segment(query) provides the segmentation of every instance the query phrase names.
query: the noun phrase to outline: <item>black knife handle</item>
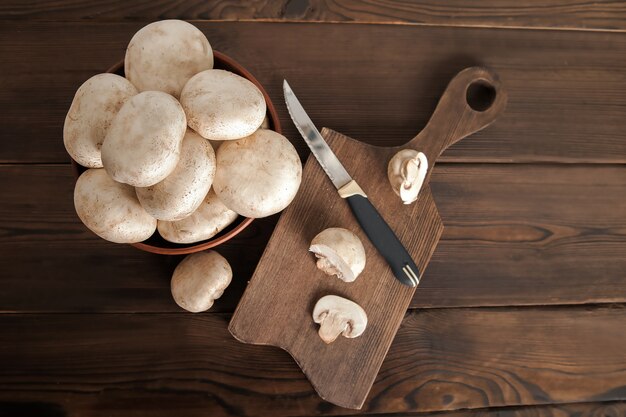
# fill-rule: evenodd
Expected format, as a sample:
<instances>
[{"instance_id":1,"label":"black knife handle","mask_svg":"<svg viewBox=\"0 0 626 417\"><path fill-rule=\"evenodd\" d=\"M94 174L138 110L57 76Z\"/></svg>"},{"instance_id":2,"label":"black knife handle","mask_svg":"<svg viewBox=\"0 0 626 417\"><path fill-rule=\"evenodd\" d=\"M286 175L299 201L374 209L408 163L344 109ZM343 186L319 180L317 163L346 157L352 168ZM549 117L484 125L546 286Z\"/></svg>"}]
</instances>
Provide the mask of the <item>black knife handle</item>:
<instances>
[{"instance_id":1,"label":"black knife handle","mask_svg":"<svg viewBox=\"0 0 626 417\"><path fill-rule=\"evenodd\" d=\"M396 278L405 285L412 287L416 287L419 282L420 275L418 267L415 264L410 255L389 226L369 200L368 198L359 194L356 194L345 197L359 223L372 243L386 260L391 268Z\"/></svg>"}]
</instances>

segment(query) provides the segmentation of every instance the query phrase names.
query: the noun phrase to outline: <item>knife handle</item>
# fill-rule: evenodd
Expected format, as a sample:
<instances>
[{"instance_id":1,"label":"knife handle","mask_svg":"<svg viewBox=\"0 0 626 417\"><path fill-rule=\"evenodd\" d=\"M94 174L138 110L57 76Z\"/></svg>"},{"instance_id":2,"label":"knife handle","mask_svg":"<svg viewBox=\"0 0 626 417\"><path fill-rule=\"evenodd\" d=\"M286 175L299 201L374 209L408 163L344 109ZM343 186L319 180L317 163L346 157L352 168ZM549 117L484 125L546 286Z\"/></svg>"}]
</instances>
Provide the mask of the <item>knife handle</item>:
<instances>
[{"instance_id":1,"label":"knife handle","mask_svg":"<svg viewBox=\"0 0 626 417\"><path fill-rule=\"evenodd\" d=\"M391 268L396 278L403 284L412 287L416 287L419 283L420 275L419 270L410 255L389 226L369 200L368 198L360 194L354 194L345 197L355 216L359 223L371 242L386 260Z\"/></svg>"}]
</instances>

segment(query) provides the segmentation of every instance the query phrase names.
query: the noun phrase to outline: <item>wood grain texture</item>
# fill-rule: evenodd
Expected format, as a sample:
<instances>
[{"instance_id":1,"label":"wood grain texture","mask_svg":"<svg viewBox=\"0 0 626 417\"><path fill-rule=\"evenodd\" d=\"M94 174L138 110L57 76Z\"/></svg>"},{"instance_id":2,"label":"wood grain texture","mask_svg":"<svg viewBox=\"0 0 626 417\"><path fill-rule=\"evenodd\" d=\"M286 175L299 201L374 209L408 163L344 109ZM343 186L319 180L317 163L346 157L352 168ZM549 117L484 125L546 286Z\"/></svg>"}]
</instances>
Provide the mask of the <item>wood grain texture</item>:
<instances>
[{"instance_id":1,"label":"wood grain texture","mask_svg":"<svg viewBox=\"0 0 626 417\"><path fill-rule=\"evenodd\" d=\"M226 328L228 316L212 314L187 315L87 314L27 315L15 314L0 316L0 398L4 401L36 401L72 416L125 414L130 415L181 415L274 415L349 414L353 412L323 402L315 393L290 357L280 349L242 344L231 338ZM626 311L622 308L572 308L458 309L417 311L407 315L364 407L364 413L421 412L554 403L626 400L626 352L623 348L623 335L626 330Z\"/></svg>"},{"instance_id":2,"label":"wood grain texture","mask_svg":"<svg viewBox=\"0 0 626 417\"><path fill-rule=\"evenodd\" d=\"M288 117L282 101L281 81L286 78L298 94L314 122L375 145L397 145L405 142L424 127L447 83L460 69L477 64L487 65L497 71L511 97L506 112L493 127L451 147L442 157L441 162L571 162L626 163L626 122L622 110L626 102L626 37L618 33L606 33L369 25L342 25L197 22L215 47L236 59L252 72L266 88L277 106L286 136L293 140L302 157L307 151ZM4 58L0 63L0 104L3 109L0 119L0 162L67 162L67 157L61 141L63 121L75 90L89 77L104 70L123 56L125 47L134 32L142 26L141 22L116 23L94 22L60 23L19 21L0 24L0 47Z\"/></svg>"},{"instance_id":3,"label":"wood grain texture","mask_svg":"<svg viewBox=\"0 0 626 417\"><path fill-rule=\"evenodd\" d=\"M510 27L626 30L626 7L623 2L607 0L589 2L577 0L520 1L508 0L467 1L459 0L419 0L415 1L391 0L380 2L361 0L227 0L212 1L188 0L172 2L141 0L122 2L115 0L98 1L92 0L71 1L67 0L38 0L25 2L17 0L5 0L0 7L0 19L48 19L63 20L82 19L97 20L116 19L151 20L176 18L191 20L261 20L390 23L407 23L489 27L498 26Z\"/></svg>"},{"instance_id":4,"label":"wood grain texture","mask_svg":"<svg viewBox=\"0 0 626 417\"><path fill-rule=\"evenodd\" d=\"M437 164L431 179L431 189L445 227L444 233L411 303L411 307L443 307L626 302L626 284L624 280L626 244L626 167L619 165L524 165ZM4 197L0 211L0 305L3 311L14 312L173 312L180 311L170 298L169 282L173 269L182 258L148 254L126 245L118 245L103 241L83 227L74 211L72 193L74 179L69 165L50 166L0 166L0 194ZM257 220L241 235L218 249L231 263L236 272L233 283L213 311L233 311L258 262L276 221L276 217Z\"/></svg>"},{"instance_id":5,"label":"wood grain texture","mask_svg":"<svg viewBox=\"0 0 626 417\"><path fill-rule=\"evenodd\" d=\"M239 303L229 326L231 333L241 342L277 346L290 353L323 399L345 408L360 409L364 402L413 296L417 282L411 287L402 285L379 250L370 241L343 198L339 196L316 159L310 155L303 170L300 190L288 208L283 212L258 265ZM440 154L451 145L494 122L506 107L507 95L495 73L483 67L470 67L460 72L450 81L426 127L414 138L401 147L377 147L368 145L325 128L320 133L355 181L364 189L370 201L399 239L418 269L412 272L415 282L421 278L443 232L443 226L428 185L432 170ZM311 260L308 249L314 236L329 227L341 227L352 231L359 236L365 249L367 267L355 282L349 283L322 275ZM318 327L311 320L312 309L318 299L327 294L339 295L355 302L367 312L367 328L364 334L353 340L340 339L327 346L317 335ZM409 148L418 150L426 155L429 168L417 200L411 205L404 205L391 188L387 179L388 163L398 151ZM481 111L473 110L466 93L479 82L496 94L488 108Z\"/></svg>"},{"instance_id":6,"label":"wood grain texture","mask_svg":"<svg viewBox=\"0 0 626 417\"><path fill-rule=\"evenodd\" d=\"M608 402L588 403L579 403L552 405L526 406L498 407L483 409L455 411L449 412L441 412L436 415L443 417L602 417L622 417L626 416L626 402L620 401L606 401ZM359 414L360 416L377 417L417 417L425 415L421 413L410 413Z\"/></svg>"}]
</instances>

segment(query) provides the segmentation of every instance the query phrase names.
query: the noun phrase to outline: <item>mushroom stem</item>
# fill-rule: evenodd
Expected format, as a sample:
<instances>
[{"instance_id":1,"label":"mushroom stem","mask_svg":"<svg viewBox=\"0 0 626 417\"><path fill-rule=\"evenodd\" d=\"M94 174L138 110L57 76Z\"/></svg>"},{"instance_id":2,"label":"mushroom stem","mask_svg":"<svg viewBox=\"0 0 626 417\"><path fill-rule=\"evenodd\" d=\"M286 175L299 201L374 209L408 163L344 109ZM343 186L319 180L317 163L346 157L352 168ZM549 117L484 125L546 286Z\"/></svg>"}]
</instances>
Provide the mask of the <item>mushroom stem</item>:
<instances>
[{"instance_id":1,"label":"mushroom stem","mask_svg":"<svg viewBox=\"0 0 626 417\"><path fill-rule=\"evenodd\" d=\"M349 329L349 323L346 318L341 316L337 314L325 314L322 318L321 324L318 332L321 339L327 344L334 342L337 338L340 335Z\"/></svg>"},{"instance_id":2,"label":"mushroom stem","mask_svg":"<svg viewBox=\"0 0 626 417\"><path fill-rule=\"evenodd\" d=\"M316 267L328 275L337 275L338 278L343 279L343 275L339 269L334 265L330 261L329 259L317 254L315 255L318 259L316 263Z\"/></svg>"},{"instance_id":3,"label":"mushroom stem","mask_svg":"<svg viewBox=\"0 0 626 417\"><path fill-rule=\"evenodd\" d=\"M399 195L404 204L410 204L416 200L423 185L428 169L428 164L427 157L423 153L410 149L404 149L395 154L388 164L388 177L395 193Z\"/></svg>"}]
</instances>

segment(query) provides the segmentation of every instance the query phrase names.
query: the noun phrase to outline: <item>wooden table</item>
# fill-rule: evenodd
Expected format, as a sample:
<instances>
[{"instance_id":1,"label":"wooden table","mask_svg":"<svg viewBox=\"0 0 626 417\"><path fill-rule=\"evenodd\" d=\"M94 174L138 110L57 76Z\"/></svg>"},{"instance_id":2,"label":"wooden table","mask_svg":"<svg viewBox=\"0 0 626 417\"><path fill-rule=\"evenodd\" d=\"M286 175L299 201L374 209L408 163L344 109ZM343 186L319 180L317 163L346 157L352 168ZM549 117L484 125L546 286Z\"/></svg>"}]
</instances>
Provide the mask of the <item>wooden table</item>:
<instances>
[{"instance_id":1,"label":"wooden table","mask_svg":"<svg viewBox=\"0 0 626 417\"><path fill-rule=\"evenodd\" d=\"M321 401L288 355L279 349L240 344L227 333L227 322L263 250L277 217L257 221L241 236L218 249L234 265L234 283L210 312L194 315L181 311L170 298L169 278L180 258L154 255L100 240L84 228L75 215L72 201L73 179L62 141L63 120L77 86L121 58L130 36L148 21L164 18L190 19L205 32L213 46L243 63L267 88L277 106L286 132L304 159L308 153L288 117L282 100L281 80L286 77L297 89L315 123L376 144L398 144L421 130L450 77L464 67L482 63L498 71L510 95L507 111L493 126L456 145L443 155L432 177L433 192L446 230L362 412L383 415L446 411L445 416L616 416L626 414L626 279L626 4L618 2L529 1L391 0L380 6L364 0L218 1L155 2L6 0L0 3L0 195L0 415L77 416L267 415L288 416L355 414Z\"/></svg>"}]
</instances>

